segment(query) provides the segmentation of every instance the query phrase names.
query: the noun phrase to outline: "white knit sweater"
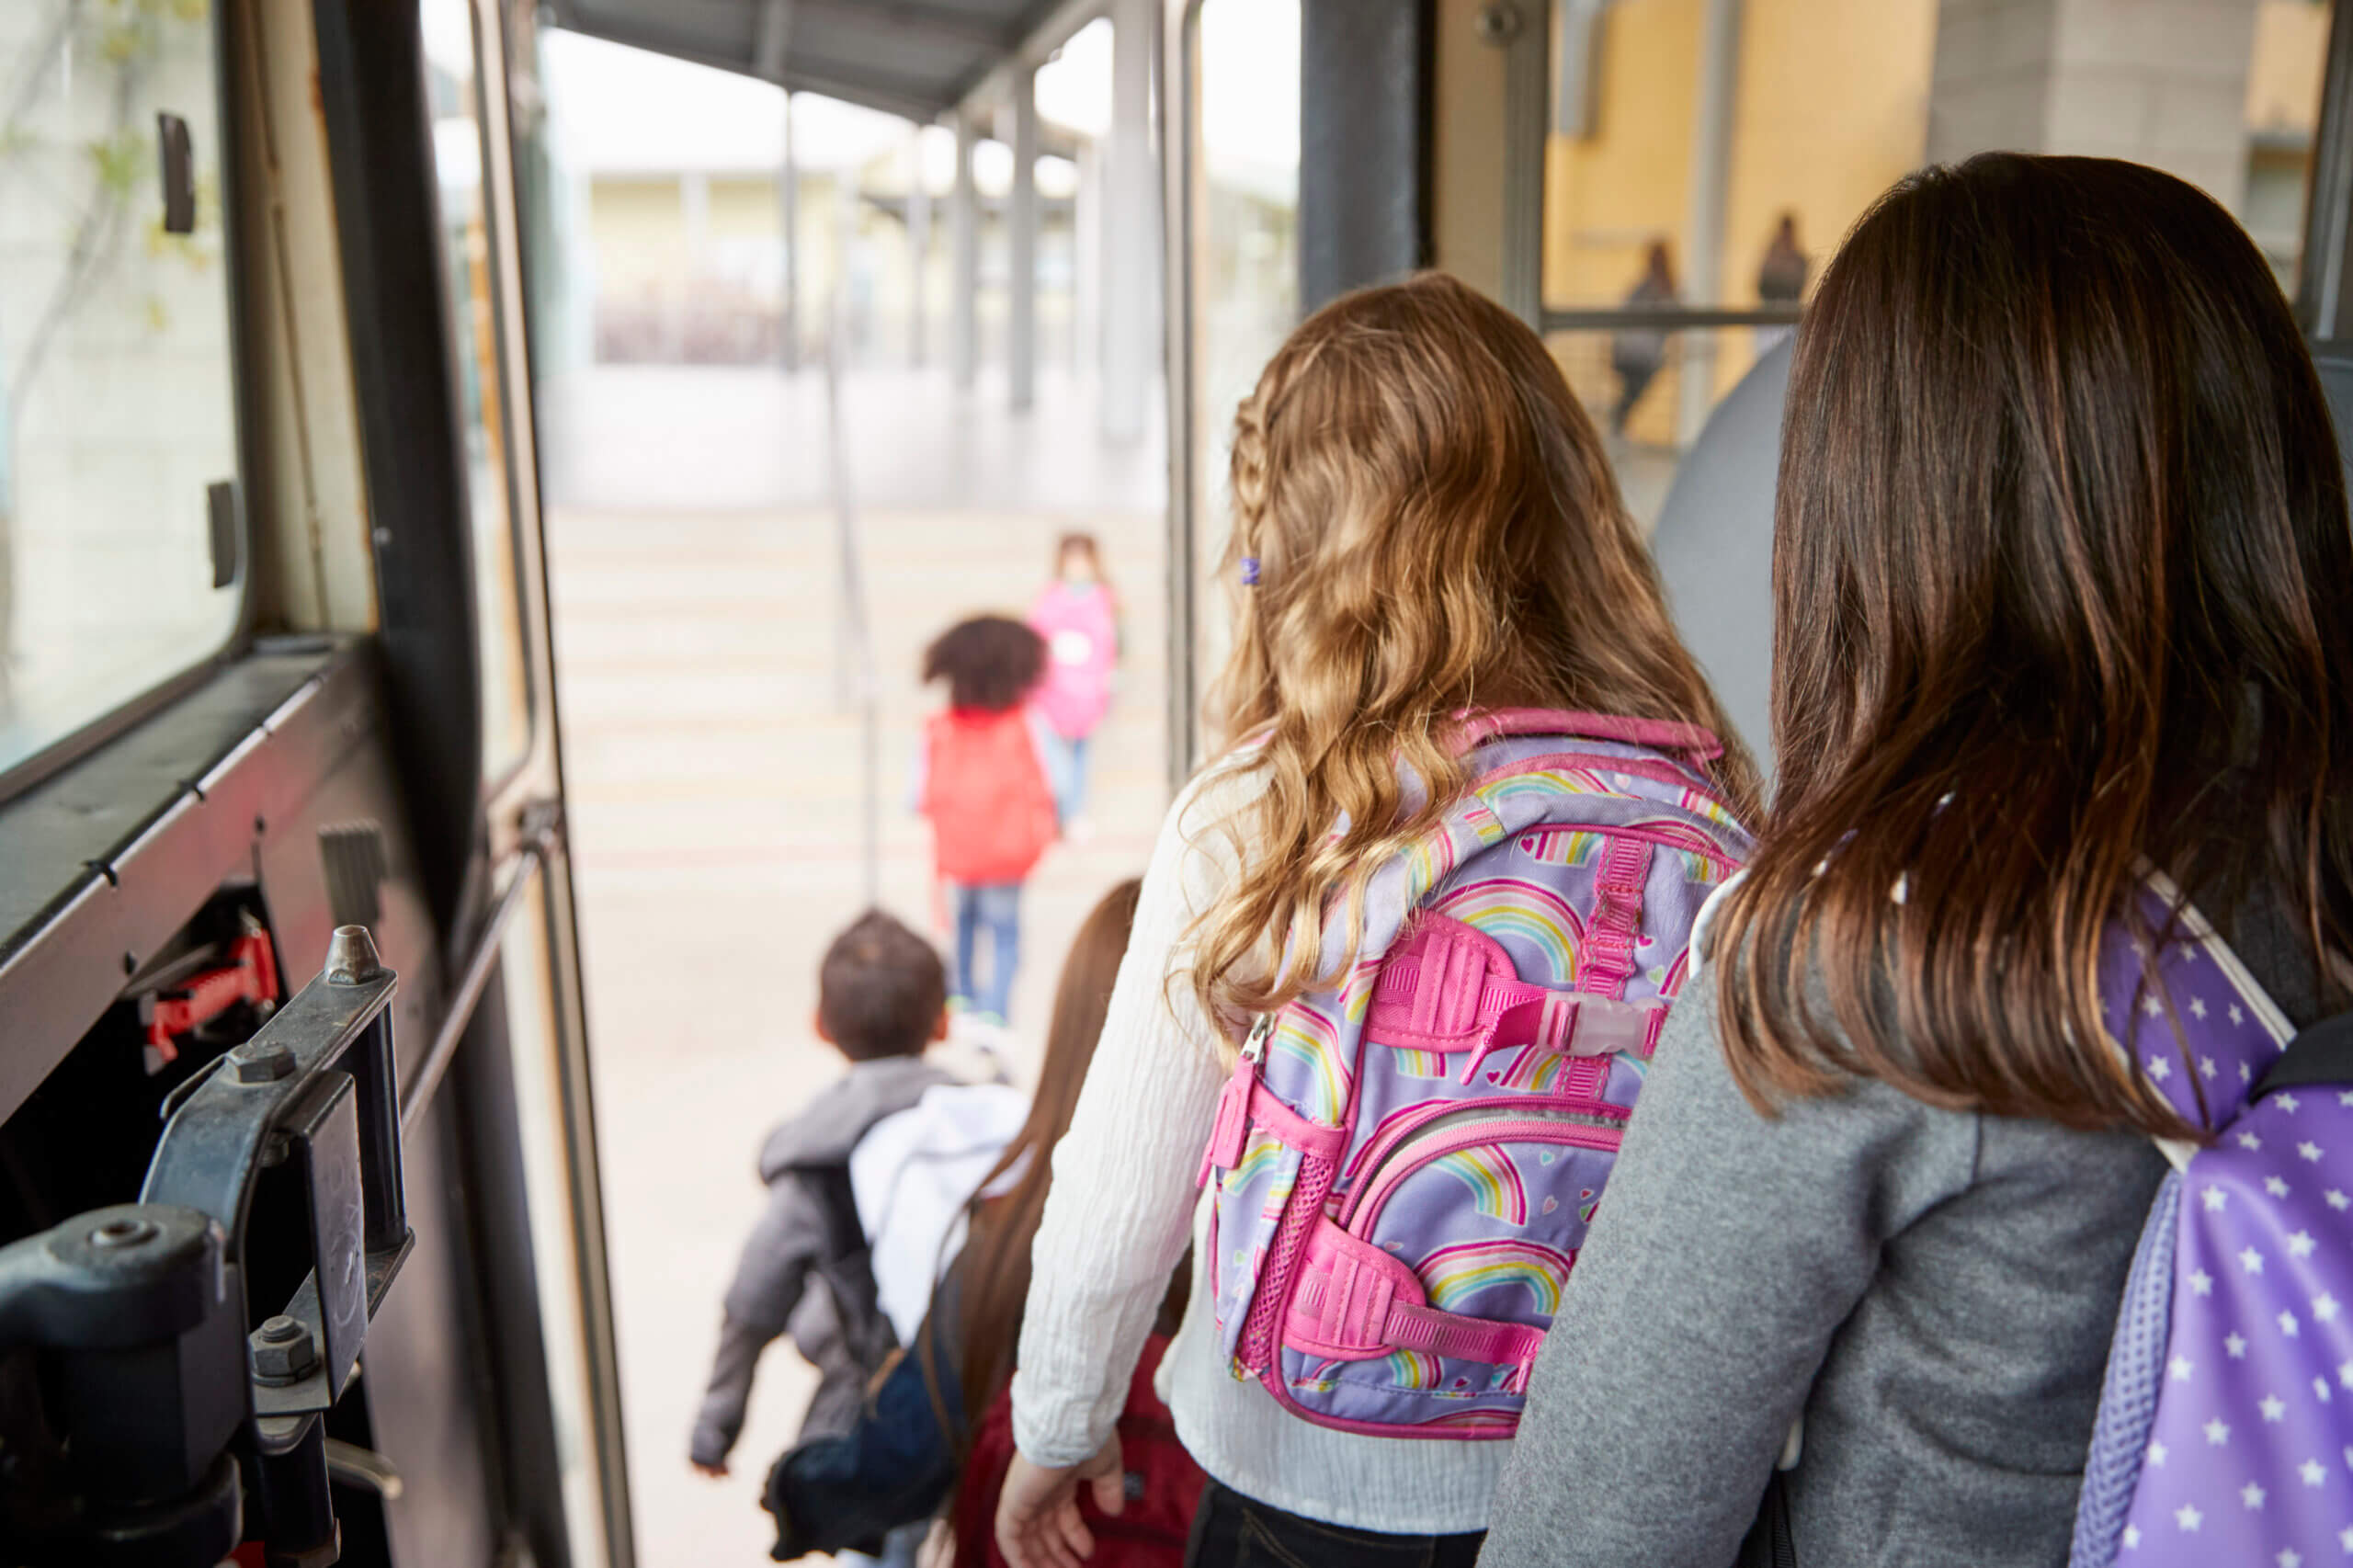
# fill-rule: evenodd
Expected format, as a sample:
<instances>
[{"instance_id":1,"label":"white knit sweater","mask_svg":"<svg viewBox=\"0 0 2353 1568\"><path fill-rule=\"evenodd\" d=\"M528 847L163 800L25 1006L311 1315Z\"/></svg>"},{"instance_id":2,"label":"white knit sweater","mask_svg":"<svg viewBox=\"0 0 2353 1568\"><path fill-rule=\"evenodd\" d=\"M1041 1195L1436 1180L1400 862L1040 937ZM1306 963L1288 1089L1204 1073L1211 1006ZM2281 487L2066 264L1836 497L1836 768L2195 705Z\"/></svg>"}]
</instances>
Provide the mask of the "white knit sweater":
<instances>
[{"instance_id":1,"label":"white knit sweater","mask_svg":"<svg viewBox=\"0 0 2353 1568\"><path fill-rule=\"evenodd\" d=\"M1113 1428L1170 1274L1189 1244L1195 1247L1192 1297L1159 1381L1185 1445L1211 1476L1249 1497L1311 1518L1361 1529L1417 1536L1483 1529L1508 1442L1368 1437L1319 1427L1285 1412L1256 1381L1236 1381L1220 1357L1199 1238L1208 1210L1197 1201L1196 1176L1226 1073L1215 1032L1186 984L1167 984L1191 919L1222 893L1236 860L1220 824L1258 793L1261 775L1226 771L1205 774L1173 806L1159 836L1100 1041L1069 1131L1054 1152L1054 1179L1034 1248L1034 1271L1012 1392L1016 1444L1040 1465L1071 1465L1093 1454Z\"/></svg>"}]
</instances>

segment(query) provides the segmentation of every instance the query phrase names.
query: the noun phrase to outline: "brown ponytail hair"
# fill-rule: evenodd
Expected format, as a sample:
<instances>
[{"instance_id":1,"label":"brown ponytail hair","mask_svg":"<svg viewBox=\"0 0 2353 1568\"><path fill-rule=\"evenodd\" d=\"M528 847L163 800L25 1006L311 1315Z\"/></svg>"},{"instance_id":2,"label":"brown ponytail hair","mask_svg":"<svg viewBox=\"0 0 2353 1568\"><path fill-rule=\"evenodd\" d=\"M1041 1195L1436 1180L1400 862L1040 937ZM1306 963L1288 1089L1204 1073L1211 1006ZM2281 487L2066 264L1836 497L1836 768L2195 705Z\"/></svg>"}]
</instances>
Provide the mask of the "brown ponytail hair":
<instances>
[{"instance_id":1,"label":"brown ponytail hair","mask_svg":"<svg viewBox=\"0 0 2353 1568\"><path fill-rule=\"evenodd\" d=\"M961 1332L957 1369L964 1414L964 1430L949 1432L961 1454L1010 1373L1031 1278L1031 1252L1051 1183L1052 1149L1067 1130L1105 1023L1114 982L1128 945L1142 885L1131 878L1108 892L1083 922L1062 970L1035 1096L1026 1121L981 1187L984 1196L1007 1174L1018 1173L1005 1192L976 1198L971 1207L969 1238L957 1262ZM918 1337L930 1387L939 1389L931 1335Z\"/></svg>"},{"instance_id":2,"label":"brown ponytail hair","mask_svg":"<svg viewBox=\"0 0 2353 1568\"><path fill-rule=\"evenodd\" d=\"M2353 925L2353 561L2338 449L2313 366L2266 261L2219 205L2174 176L2126 162L1998 153L1907 177L1866 216L1826 272L1799 333L1787 406L1776 515L1774 719L1780 780L1758 855L1716 925L1715 962L1729 1064L1756 1105L1829 1092L1852 1074L1885 1081L1928 1105L2193 1136L2106 1039L2094 971L2102 930L2149 863L2217 915L2266 889L2296 918L2324 996L2341 992L2320 955L2345 950Z\"/></svg>"},{"instance_id":3,"label":"brown ponytail hair","mask_svg":"<svg viewBox=\"0 0 2353 1568\"><path fill-rule=\"evenodd\" d=\"M1699 722L1726 742L1715 782L1744 816L1755 803L1755 774L1666 614L1654 569L1623 504L1600 438L1539 336L1502 307L1449 277L1434 273L1343 297L1309 318L1273 358L1236 415L1230 481L1233 523L1222 575L1234 590L1234 644L1215 700L1233 765L1264 772L1267 788L1228 828L1243 851L1236 881L1191 933L1191 983L1211 1016L1230 1026L1334 980L1354 955L1318 971L1322 920L1336 898L1354 920L1370 874L1438 819L1464 782L1449 732L1466 708L1530 706ZM1245 560L1256 562L1256 586L1239 586Z\"/></svg>"}]
</instances>

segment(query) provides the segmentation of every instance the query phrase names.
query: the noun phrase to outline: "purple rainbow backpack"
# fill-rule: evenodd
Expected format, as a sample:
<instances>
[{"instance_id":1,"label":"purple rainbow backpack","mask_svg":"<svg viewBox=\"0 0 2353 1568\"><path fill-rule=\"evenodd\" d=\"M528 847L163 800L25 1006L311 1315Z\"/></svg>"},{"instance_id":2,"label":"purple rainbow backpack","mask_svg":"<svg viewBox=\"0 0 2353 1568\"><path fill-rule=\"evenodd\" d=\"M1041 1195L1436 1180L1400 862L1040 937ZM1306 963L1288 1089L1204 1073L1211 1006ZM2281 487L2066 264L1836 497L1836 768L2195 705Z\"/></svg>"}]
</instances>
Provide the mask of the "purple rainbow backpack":
<instances>
[{"instance_id":1,"label":"purple rainbow backpack","mask_svg":"<svg viewBox=\"0 0 2353 1568\"><path fill-rule=\"evenodd\" d=\"M1357 960L1341 983L1256 1021L1222 1101L1201 1175L1217 1185L1207 1256L1221 1345L1234 1368L1308 1421L1364 1434L1459 1439L1508 1437L1517 1427L1529 1372L1602 1191L1669 1006L1687 974L1689 931L1702 902L1747 856L1750 838L1716 797L1701 765L1721 753L1714 738L1693 725L1536 710L1485 713L1468 725L1472 783L1427 835L1374 873L1367 889ZM1324 933L1327 958L1346 950L1336 915Z\"/></svg>"},{"instance_id":2,"label":"purple rainbow backpack","mask_svg":"<svg viewBox=\"0 0 2353 1568\"><path fill-rule=\"evenodd\" d=\"M2111 928L2101 963L2101 991L2112 1037L2124 1043L2154 1087L2190 1120L2217 1131L2209 1145L2161 1144L2174 1167L2159 1189L2131 1270L2109 1361L2075 1528L2070 1568L2309 1568L2353 1561L2353 1014L2330 1020L2299 1035L2212 929L2174 893L2154 878L2143 902L2149 929L2169 932L2145 984L2140 947L2120 927Z\"/></svg>"}]
</instances>

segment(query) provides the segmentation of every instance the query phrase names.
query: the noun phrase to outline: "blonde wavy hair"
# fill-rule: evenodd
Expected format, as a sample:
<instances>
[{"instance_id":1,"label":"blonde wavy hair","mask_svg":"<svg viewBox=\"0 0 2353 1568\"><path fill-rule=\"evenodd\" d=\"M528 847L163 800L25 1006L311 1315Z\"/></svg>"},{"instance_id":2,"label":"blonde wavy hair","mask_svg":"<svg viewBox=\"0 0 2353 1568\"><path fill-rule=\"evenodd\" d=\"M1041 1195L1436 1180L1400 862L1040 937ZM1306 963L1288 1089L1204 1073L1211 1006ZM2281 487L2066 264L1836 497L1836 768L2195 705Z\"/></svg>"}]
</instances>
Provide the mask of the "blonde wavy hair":
<instances>
[{"instance_id":1,"label":"blonde wavy hair","mask_svg":"<svg viewBox=\"0 0 2353 1568\"><path fill-rule=\"evenodd\" d=\"M1229 1028L1336 981L1356 958L1364 889L1372 872L1436 821L1467 781L1452 733L1467 710L1538 706L1700 723L1726 742L1713 777L1728 805L1745 817L1756 804L1756 775L1666 614L1655 572L1620 496L1599 437L1542 342L1518 318L1455 279L1433 272L1340 298L1301 324L1269 363L1235 417L1230 480L1233 528L1222 572L1233 595L1233 648L1210 704L1229 749L1214 766L1266 774L1264 792L1223 825L1241 860L1234 884L1188 931L1189 983L1210 1015ZM1321 928L1336 900L1347 913L1346 952L1325 963ZM1240 585L1244 560L1256 561L1256 585Z\"/></svg>"}]
</instances>

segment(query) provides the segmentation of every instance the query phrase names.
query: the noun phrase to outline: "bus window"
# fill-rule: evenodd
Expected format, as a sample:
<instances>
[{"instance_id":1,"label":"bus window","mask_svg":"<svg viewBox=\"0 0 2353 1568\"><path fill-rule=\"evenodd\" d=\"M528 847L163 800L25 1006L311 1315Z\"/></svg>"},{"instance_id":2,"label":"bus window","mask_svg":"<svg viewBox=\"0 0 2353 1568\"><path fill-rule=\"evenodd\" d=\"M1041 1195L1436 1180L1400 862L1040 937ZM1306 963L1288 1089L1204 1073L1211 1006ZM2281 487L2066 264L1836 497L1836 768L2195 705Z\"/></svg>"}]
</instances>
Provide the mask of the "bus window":
<instances>
[{"instance_id":1,"label":"bus window","mask_svg":"<svg viewBox=\"0 0 2353 1568\"><path fill-rule=\"evenodd\" d=\"M1917 0L1565 0L1554 9L1552 95L1542 221L1542 324L1574 386L1608 436L1630 505L1646 527L1655 518L1678 460L1717 402L1781 335L1825 261L1876 194L1912 168L1997 148L2120 157L2157 165L2201 186L2241 219L2293 290L2331 7L2315 0L2257 0L2155 8L2057 0L1997 9Z\"/></svg>"},{"instance_id":2,"label":"bus window","mask_svg":"<svg viewBox=\"0 0 2353 1568\"><path fill-rule=\"evenodd\" d=\"M11 85L0 124L0 774L221 651L239 631L244 573L228 255L222 208L219 30L207 0L118 6L48 4L0 6L0 72Z\"/></svg>"},{"instance_id":3,"label":"bus window","mask_svg":"<svg viewBox=\"0 0 2353 1568\"><path fill-rule=\"evenodd\" d=\"M1190 19L1186 81L1188 184L1184 311L1193 369L1184 526L1192 540L1192 671L1205 680L1222 666L1229 640L1222 587L1210 580L1223 549L1228 522L1225 474L1234 409L1298 319L1297 212L1301 99L1301 18L1299 0L1200 0ZM1179 692L1197 712L1200 692Z\"/></svg>"},{"instance_id":4,"label":"bus window","mask_svg":"<svg viewBox=\"0 0 2353 1568\"><path fill-rule=\"evenodd\" d=\"M428 99L441 213L440 229L473 545L474 594L481 675L484 779L495 783L521 763L529 750L531 709L510 486L514 482L508 435L492 243L483 195L484 153L478 47L471 0L424 0L419 11L428 68Z\"/></svg>"}]
</instances>

